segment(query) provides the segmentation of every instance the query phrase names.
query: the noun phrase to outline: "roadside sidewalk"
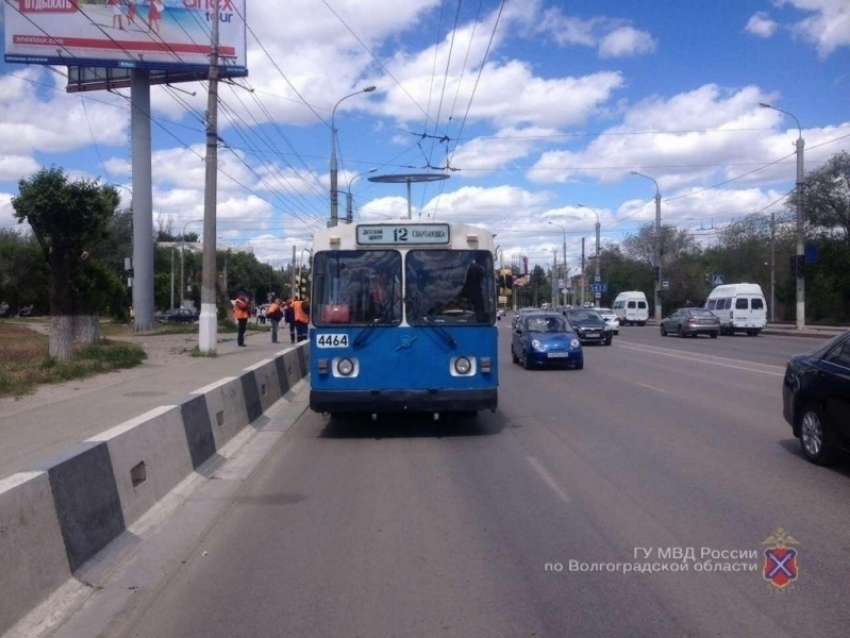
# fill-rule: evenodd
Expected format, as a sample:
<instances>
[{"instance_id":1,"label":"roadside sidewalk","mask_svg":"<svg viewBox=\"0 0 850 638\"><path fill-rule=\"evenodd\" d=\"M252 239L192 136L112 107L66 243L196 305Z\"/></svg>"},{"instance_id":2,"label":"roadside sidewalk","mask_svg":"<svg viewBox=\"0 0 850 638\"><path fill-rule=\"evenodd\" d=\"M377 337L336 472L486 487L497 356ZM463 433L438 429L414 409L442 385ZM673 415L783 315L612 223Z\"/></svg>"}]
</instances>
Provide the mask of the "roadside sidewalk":
<instances>
[{"instance_id":1,"label":"roadside sidewalk","mask_svg":"<svg viewBox=\"0 0 850 638\"><path fill-rule=\"evenodd\" d=\"M149 358L138 367L56 385L42 386L34 394L19 398L0 398L0 479L44 461L77 443L159 406L166 405L187 394L226 377L237 375L240 371L292 347L287 333L280 336L286 340L272 345L269 332L248 332L246 349L237 347L234 334L219 335L216 357L192 357L189 353L198 343L197 335L156 335L121 338L142 345Z\"/></svg>"},{"instance_id":2,"label":"roadside sidewalk","mask_svg":"<svg viewBox=\"0 0 850 638\"><path fill-rule=\"evenodd\" d=\"M762 332L767 335L772 335L791 336L816 338L826 340L850 330L849 326L820 326L808 325L802 330L797 330L794 324L769 324Z\"/></svg>"},{"instance_id":3,"label":"roadside sidewalk","mask_svg":"<svg viewBox=\"0 0 850 638\"><path fill-rule=\"evenodd\" d=\"M821 339L826 340L850 330L850 326L834 326L808 325L802 330L797 330L794 323L769 323L761 332L765 335L791 336ZM652 318L647 321L647 325L659 326L659 322Z\"/></svg>"}]
</instances>

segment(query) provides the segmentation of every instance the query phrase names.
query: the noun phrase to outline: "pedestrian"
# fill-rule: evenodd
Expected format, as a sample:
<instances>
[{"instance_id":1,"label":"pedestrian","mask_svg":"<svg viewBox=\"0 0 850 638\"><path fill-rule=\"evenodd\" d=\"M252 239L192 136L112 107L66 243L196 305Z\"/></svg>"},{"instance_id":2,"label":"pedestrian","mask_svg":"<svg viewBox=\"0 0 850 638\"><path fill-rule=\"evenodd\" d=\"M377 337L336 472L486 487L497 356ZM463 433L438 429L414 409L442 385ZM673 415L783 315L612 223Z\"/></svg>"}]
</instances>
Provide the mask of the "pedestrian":
<instances>
[{"instance_id":1,"label":"pedestrian","mask_svg":"<svg viewBox=\"0 0 850 638\"><path fill-rule=\"evenodd\" d=\"M309 313L309 304L307 300L296 299L293 303L294 318L296 333L296 340L299 342L307 339L308 335Z\"/></svg>"},{"instance_id":2,"label":"pedestrian","mask_svg":"<svg viewBox=\"0 0 850 638\"><path fill-rule=\"evenodd\" d=\"M109 4L112 8L113 19L112 17L112 29L125 30L123 24L123 12L121 4L121 0L109 0Z\"/></svg>"},{"instance_id":3,"label":"pedestrian","mask_svg":"<svg viewBox=\"0 0 850 638\"><path fill-rule=\"evenodd\" d=\"M291 299L287 298L284 303L283 313L285 322L288 326L291 343L296 343L296 332L294 310Z\"/></svg>"},{"instance_id":4,"label":"pedestrian","mask_svg":"<svg viewBox=\"0 0 850 638\"><path fill-rule=\"evenodd\" d=\"M237 344L240 347L245 347L245 334L250 313L250 303L246 293L240 290L236 298L233 303L234 309L234 317L238 323Z\"/></svg>"},{"instance_id":5,"label":"pedestrian","mask_svg":"<svg viewBox=\"0 0 850 638\"><path fill-rule=\"evenodd\" d=\"M161 29L162 13L164 9L164 4L159 0L149 0L148 15L148 23L150 32L160 35Z\"/></svg>"},{"instance_id":6,"label":"pedestrian","mask_svg":"<svg viewBox=\"0 0 850 638\"><path fill-rule=\"evenodd\" d=\"M269 320L271 325L271 339L272 343L278 343L278 334L279 324L283 316L283 311L282 307L283 303L280 299L276 298L269 306L266 312L266 316Z\"/></svg>"}]
</instances>

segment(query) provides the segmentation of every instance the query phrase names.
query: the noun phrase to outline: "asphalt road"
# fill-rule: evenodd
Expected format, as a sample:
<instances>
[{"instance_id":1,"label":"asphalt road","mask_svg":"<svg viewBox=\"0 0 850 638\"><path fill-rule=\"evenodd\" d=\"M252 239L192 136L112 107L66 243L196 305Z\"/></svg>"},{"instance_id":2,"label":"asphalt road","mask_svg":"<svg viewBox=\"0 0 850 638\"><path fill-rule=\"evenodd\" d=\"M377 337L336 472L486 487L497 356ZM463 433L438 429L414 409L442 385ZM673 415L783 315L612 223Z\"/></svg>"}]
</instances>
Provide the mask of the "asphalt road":
<instances>
[{"instance_id":1,"label":"asphalt road","mask_svg":"<svg viewBox=\"0 0 850 638\"><path fill-rule=\"evenodd\" d=\"M501 321L500 410L471 421L331 422L308 411L287 431L181 561L170 561L159 578L122 610L104 608L101 636L306 637L667 637L845 637L850 625L850 463L826 470L804 462L781 414L781 386L784 364L790 354L811 349L817 341L784 337L661 338L656 327L624 327L612 347L586 347L584 370L524 370L509 361L509 322ZM782 590L763 577L765 540L781 527L796 541L798 578ZM679 560L691 547L698 561ZM637 563L648 571L623 573Z\"/></svg>"}]
</instances>

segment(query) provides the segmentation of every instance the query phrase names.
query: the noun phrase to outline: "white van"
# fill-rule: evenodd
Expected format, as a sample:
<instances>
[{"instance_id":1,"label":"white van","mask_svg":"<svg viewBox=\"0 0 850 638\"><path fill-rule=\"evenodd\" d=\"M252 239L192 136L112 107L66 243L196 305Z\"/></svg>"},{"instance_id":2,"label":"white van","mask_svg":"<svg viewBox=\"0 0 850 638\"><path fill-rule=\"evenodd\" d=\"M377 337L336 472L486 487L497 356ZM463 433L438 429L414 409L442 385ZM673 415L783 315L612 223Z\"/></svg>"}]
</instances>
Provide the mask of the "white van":
<instances>
[{"instance_id":1,"label":"white van","mask_svg":"<svg viewBox=\"0 0 850 638\"><path fill-rule=\"evenodd\" d=\"M619 319L620 324L624 325L637 324L641 326L645 325L649 317L648 304L647 299L644 293L640 291L626 291L621 293L617 296L613 305L612 309Z\"/></svg>"},{"instance_id":2,"label":"white van","mask_svg":"<svg viewBox=\"0 0 850 638\"><path fill-rule=\"evenodd\" d=\"M721 326L721 334L732 335L737 331L744 332L749 336L756 336L766 325L766 302L762 289L758 284L744 283L720 285L711 292L704 307L720 318Z\"/></svg>"}]
</instances>

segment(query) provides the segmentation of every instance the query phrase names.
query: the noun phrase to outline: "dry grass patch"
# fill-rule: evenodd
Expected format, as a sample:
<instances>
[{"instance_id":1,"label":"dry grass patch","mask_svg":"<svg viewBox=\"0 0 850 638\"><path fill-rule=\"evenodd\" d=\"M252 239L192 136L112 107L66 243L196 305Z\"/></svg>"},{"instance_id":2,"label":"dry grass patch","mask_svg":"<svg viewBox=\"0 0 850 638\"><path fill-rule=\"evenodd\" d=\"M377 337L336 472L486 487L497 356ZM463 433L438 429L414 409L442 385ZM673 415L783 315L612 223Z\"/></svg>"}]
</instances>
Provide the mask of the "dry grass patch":
<instances>
[{"instance_id":1,"label":"dry grass patch","mask_svg":"<svg viewBox=\"0 0 850 638\"><path fill-rule=\"evenodd\" d=\"M75 347L74 356L70 362L58 362L48 356L48 337L23 326L0 324L0 396L20 396L31 393L40 385L87 377L114 370L133 367L140 364L147 356L143 349L137 344L103 341L99 344Z\"/></svg>"}]
</instances>

